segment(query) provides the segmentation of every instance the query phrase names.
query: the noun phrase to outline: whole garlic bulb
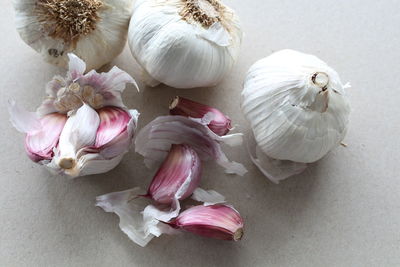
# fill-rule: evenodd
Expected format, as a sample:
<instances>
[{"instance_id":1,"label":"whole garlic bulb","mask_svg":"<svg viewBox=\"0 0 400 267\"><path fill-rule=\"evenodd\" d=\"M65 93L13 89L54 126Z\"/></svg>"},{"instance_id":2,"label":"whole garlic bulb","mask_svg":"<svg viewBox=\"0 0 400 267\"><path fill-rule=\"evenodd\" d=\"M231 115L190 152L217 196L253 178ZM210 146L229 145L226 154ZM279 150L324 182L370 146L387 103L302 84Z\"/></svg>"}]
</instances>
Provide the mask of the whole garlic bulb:
<instances>
[{"instance_id":1,"label":"whole garlic bulb","mask_svg":"<svg viewBox=\"0 0 400 267\"><path fill-rule=\"evenodd\" d=\"M211 87L217 84L232 67L238 55L241 42L242 34L238 19L233 10L224 5L220 0L139 0L135 6L129 27L128 42L133 55L139 64L143 67L145 83L151 86L155 86L161 83L177 88Z\"/></svg>"},{"instance_id":2,"label":"whole garlic bulb","mask_svg":"<svg viewBox=\"0 0 400 267\"><path fill-rule=\"evenodd\" d=\"M310 163L319 160L342 141L346 133L350 109L350 105L345 92L346 85L343 85L336 71L331 68L317 57L291 50L282 50L255 63L250 69L244 84L244 89L242 93L242 108L245 115L251 124L258 148L269 157L280 160L288 160L301 163Z\"/></svg>"},{"instance_id":3,"label":"whole garlic bulb","mask_svg":"<svg viewBox=\"0 0 400 267\"><path fill-rule=\"evenodd\" d=\"M111 61L115 57L122 52L126 42L129 21L132 9L132 1L128 0L14 0L14 6L16 13L16 22L17 30L24 41L41 55L49 63L66 68L68 67L68 59L67 54L71 52L82 58L86 62L88 69L96 69Z\"/></svg>"}]
</instances>

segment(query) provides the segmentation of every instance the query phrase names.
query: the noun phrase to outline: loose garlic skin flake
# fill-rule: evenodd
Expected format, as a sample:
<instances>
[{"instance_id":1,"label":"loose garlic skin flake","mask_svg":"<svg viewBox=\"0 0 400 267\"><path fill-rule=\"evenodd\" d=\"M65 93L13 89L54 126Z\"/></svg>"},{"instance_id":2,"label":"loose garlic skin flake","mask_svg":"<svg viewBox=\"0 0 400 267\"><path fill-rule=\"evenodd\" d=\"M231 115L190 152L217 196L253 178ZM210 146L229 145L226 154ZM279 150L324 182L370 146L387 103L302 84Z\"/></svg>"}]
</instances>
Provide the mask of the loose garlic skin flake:
<instances>
[{"instance_id":1,"label":"loose garlic skin flake","mask_svg":"<svg viewBox=\"0 0 400 267\"><path fill-rule=\"evenodd\" d=\"M242 96L242 109L252 128L256 142L258 150L274 160L290 161L294 163L311 163L320 159L340 144L346 134L350 109L350 105L345 92L346 85L343 85L336 71L331 68L317 57L291 50L282 50L257 62L250 68L245 81ZM296 173L302 168L297 164Z\"/></svg>"},{"instance_id":2,"label":"loose garlic skin flake","mask_svg":"<svg viewBox=\"0 0 400 267\"><path fill-rule=\"evenodd\" d=\"M238 19L233 10L227 7L218 0L138 0L135 6L129 28L128 41L131 51L138 63L143 67L144 81L148 86L155 86L161 83L177 88L185 88L208 87L216 85L232 68L239 52L242 35Z\"/></svg>"},{"instance_id":3,"label":"loose garlic skin flake","mask_svg":"<svg viewBox=\"0 0 400 267\"><path fill-rule=\"evenodd\" d=\"M129 22L133 4L128 0L14 0L14 6L16 14L16 22L17 30L24 41L35 50L42 55L45 61L61 67L68 68L68 53L73 53L86 62L88 69L97 69L109 62L122 52L126 42Z\"/></svg>"}]
</instances>

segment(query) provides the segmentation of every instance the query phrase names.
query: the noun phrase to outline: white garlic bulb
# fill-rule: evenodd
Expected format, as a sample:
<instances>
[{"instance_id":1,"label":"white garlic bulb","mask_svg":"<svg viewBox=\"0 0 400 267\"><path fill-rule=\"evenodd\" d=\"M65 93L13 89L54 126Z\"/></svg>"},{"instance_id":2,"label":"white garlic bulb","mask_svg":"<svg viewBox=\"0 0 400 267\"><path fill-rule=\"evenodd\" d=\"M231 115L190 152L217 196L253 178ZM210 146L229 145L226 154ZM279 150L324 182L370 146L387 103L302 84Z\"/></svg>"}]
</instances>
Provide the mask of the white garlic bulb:
<instances>
[{"instance_id":1,"label":"white garlic bulb","mask_svg":"<svg viewBox=\"0 0 400 267\"><path fill-rule=\"evenodd\" d=\"M238 55L241 42L242 34L238 19L234 12L218 0L139 0L135 6L129 27L128 40L130 48L134 57L144 70L144 80L147 85L154 86L161 83L177 88L211 87L215 85L222 80L226 73L230 71Z\"/></svg>"},{"instance_id":2,"label":"white garlic bulb","mask_svg":"<svg viewBox=\"0 0 400 267\"><path fill-rule=\"evenodd\" d=\"M315 56L302 53L291 50L282 50L255 63L250 69L244 84L244 89L242 93L242 109L252 128L258 149L272 159L285 160L301 163L311 163L320 159L335 147L340 144L346 133L350 109L350 105L345 92L345 87L342 83L336 71ZM297 173L299 169L297 165Z\"/></svg>"},{"instance_id":3,"label":"white garlic bulb","mask_svg":"<svg viewBox=\"0 0 400 267\"><path fill-rule=\"evenodd\" d=\"M14 6L16 13L16 23L17 29L22 39L42 56L49 63L66 68L68 67L68 59L67 54L71 52L82 58L86 62L88 69L96 69L111 61L115 57L122 52L126 42L130 16L133 4L131 0L14 0Z\"/></svg>"}]
</instances>

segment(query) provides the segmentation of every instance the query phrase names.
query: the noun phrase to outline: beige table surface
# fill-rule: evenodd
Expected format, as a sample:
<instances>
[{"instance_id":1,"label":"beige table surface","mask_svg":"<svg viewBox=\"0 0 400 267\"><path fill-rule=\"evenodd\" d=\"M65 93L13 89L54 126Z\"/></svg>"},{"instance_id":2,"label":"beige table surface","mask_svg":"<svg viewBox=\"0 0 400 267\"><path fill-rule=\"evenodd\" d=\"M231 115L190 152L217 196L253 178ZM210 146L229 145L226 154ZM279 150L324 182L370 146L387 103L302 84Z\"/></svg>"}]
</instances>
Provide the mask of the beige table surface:
<instances>
[{"instance_id":1,"label":"beige table surface","mask_svg":"<svg viewBox=\"0 0 400 267\"><path fill-rule=\"evenodd\" d=\"M347 91L352 103L351 126L345 141L350 146L337 148L320 162L313 164L302 174L276 185L268 181L251 163L243 148L226 150L231 159L244 163L250 171L245 177L228 176L218 167L211 163L206 166L202 187L220 191L242 214L246 223L245 237L238 243L211 240L188 234L177 236L164 236L153 240L145 249L135 245L118 229L118 217L93 206L96 195L149 184L154 171L145 169L141 156L131 151L117 168L106 174L71 180L52 176L43 168L30 161L24 154L23 136L10 126L5 102L11 97L32 110L36 108L44 94L44 85L54 75L64 72L44 62L37 54L21 41L14 28L14 13L9 0L0 0L0 30L1 34L0 79L0 266L339 266L400 266L400 90L400 2L396 0L375 1L357 0L322 1L278 0L228 1L241 17L245 34L240 59L230 75L217 88L190 90L178 90L161 86L154 89L146 88L141 84L141 93L136 93L131 85L124 94L127 106L141 111L140 128L158 115L166 114L169 99L178 94L217 106L231 116L241 132L248 132L248 126L239 108L241 86L247 69L257 60L279 49L291 48L315 54L325 60L339 72L344 82L350 81L353 87ZM112 63L137 77L140 72L127 47Z\"/></svg>"}]
</instances>

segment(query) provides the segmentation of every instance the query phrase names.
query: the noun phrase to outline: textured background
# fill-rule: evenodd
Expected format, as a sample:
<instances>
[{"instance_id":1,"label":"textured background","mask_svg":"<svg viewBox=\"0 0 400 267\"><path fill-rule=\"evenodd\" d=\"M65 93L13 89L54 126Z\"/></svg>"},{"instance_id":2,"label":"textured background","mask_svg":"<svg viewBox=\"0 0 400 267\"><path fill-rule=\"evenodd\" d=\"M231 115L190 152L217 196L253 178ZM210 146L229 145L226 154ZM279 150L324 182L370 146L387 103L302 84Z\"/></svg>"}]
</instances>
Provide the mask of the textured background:
<instances>
[{"instance_id":1,"label":"textured background","mask_svg":"<svg viewBox=\"0 0 400 267\"><path fill-rule=\"evenodd\" d=\"M37 54L21 41L14 28L11 1L1 0L0 7L1 56L0 65L0 147L0 266L276 266L400 266L400 143L399 71L400 55L400 2L395 0L376 1L372 0L307 1L299 0L255 0L249 1L233 0L227 1L240 15L245 33L240 59L230 75L217 88L190 90L178 90L161 86L154 89L142 87L139 94L130 85L124 93L127 106L138 109L142 114L140 122L141 127L158 115L166 114L169 99L178 94L216 106L231 116L241 131L248 132L248 126L239 109L241 86L247 70L256 60L280 49L289 48L315 54L327 62L340 73L343 82L351 81L353 87L347 91L352 103L351 126L345 141L350 147L340 147L299 175L276 185L268 181L251 163L243 149L227 149L228 156L245 164L250 171L244 178L225 175L221 169L210 162L205 170L202 186L220 191L241 212L246 222L246 231L243 241L236 243L215 241L188 234L177 236L164 236L153 240L145 249L135 245L118 229L118 217L93 206L96 195L138 186L147 187L155 170L146 170L140 156L131 151L116 169L107 174L68 180L52 176L43 168L33 163L24 155L23 136L10 126L6 109L6 100L12 98L32 110L38 106L44 93L44 85L54 75L64 72L43 62ZM138 77L139 70L127 47L112 63Z\"/></svg>"}]
</instances>

